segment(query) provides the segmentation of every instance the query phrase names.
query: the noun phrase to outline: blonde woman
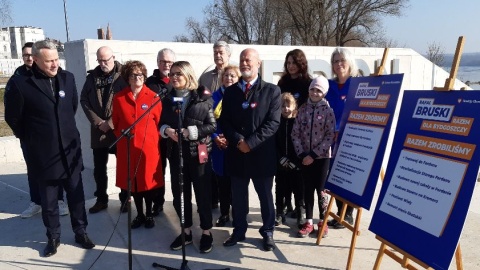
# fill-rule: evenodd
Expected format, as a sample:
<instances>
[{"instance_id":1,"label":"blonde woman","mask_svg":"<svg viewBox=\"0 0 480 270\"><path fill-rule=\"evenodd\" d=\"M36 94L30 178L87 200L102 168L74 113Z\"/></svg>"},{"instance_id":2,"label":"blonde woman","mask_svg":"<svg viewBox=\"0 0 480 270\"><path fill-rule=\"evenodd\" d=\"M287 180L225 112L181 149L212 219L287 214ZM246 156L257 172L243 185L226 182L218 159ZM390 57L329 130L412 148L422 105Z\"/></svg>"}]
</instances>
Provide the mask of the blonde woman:
<instances>
[{"instance_id":1,"label":"blonde woman","mask_svg":"<svg viewBox=\"0 0 480 270\"><path fill-rule=\"evenodd\" d=\"M211 165L206 154L211 151L212 143L211 135L217 129L212 107L211 91L202 86L198 87L195 74L189 62L179 61L172 65L169 75L173 89L164 99L160 132L163 138L167 139L171 176L171 181L174 207L179 218L181 218L181 186L179 182L180 164L178 142L182 135L182 153L183 163L184 223L185 245L192 243L192 234L191 229L192 223L192 185L194 190L200 218L200 226L203 231L200 243L200 253L207 253L211 251L213 239L210 230L212 226L211 199ZM181 233L170 245L171 250L180 250L182 246ZM182 121L181 134L176 133L179 124L178 109L179 105ZM181 99L180 104L173 98Z\"/></svg>"}]
</instances>

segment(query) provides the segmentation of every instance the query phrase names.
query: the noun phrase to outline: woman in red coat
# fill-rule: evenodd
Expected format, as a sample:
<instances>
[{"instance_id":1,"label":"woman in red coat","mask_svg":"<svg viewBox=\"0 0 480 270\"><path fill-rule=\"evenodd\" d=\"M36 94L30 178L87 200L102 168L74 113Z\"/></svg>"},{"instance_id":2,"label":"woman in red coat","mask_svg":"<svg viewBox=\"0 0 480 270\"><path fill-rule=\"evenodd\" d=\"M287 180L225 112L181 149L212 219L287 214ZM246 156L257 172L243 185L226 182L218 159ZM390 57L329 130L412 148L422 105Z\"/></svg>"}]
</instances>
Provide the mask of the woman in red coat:
<instances>
[{"instance_id":1,"label":"woman in red coat","mask_svg":"<svg viewBox=\"0 0 480 270\"><path fill-rule=\"evenodd\" d=\"M152 214L152 204L155 193L155 190L163 186L164 182L158 146L159 140L158 126L162 109L162 104L158 103L130 132L134 135L130 142L130 168L131 190L137 210L137 217L132 221L131 228L134 229L143 225L147 228L152 228L155 224ZM116 136L120 136L122 131L132 125L157 99L154 92L149 89L144 83L147 73L145 65L139 61L128 61L124 66L122 70L122 76L129 85L115 95L113 100L112 119L114 127L114 132ZM116 185L122 189L127 189L127 143L126 139L121 139L117 146L117 162ZM146 210L146 215L143 211L143 200L145 200Z\"/></svg>"}]
</instances>

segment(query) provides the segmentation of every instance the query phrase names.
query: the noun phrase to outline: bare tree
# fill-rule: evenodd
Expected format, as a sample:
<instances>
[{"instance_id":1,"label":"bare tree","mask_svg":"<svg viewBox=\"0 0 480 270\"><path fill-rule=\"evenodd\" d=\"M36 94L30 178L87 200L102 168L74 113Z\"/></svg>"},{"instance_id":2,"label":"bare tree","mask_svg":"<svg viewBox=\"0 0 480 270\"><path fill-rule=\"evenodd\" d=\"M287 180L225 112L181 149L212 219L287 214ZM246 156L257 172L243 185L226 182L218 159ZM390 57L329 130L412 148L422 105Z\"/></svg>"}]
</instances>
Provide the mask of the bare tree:
<instances>
[{"instance_id":1,"label":"bare tree","mask_svg":"<svg viewBox=\"0 0 480 270\"><path fill-rule=\"evenodd\" d=\"M10 0L0 0L0 25L6 25L4 24L9 23L12 21L11 14L11 5Z\"/></svg>"},{"instance_id":2,"label":"bare tree","mask_svg":"<svg viewBox=\"0 0 480 270\"><path fill-rule=\"evenodd\" d=\"M339 46L363 46L377 43L382 40L379 34L382 30L381 16L401 16L401 11L407 4L409 0L213 0L212 4L208 5L205 13L207 18L203 25L187 20L187 29L195 42L207 42L210 36L221 37L229 42L244 44L288 44Z\"/></svg>"},{"instance_id":3,"label":"bare tree","mask_svg":"<svg viewBox=\"0 0 480 270\"><path fill-rule=\"evenodd\" d=\"M444 49L440 44L436 42L433 42L428 44L427 55L427 59L428 59L433 63L438 66L442 66L444 63L445 53Z\"/></svg>"}]
</instances>

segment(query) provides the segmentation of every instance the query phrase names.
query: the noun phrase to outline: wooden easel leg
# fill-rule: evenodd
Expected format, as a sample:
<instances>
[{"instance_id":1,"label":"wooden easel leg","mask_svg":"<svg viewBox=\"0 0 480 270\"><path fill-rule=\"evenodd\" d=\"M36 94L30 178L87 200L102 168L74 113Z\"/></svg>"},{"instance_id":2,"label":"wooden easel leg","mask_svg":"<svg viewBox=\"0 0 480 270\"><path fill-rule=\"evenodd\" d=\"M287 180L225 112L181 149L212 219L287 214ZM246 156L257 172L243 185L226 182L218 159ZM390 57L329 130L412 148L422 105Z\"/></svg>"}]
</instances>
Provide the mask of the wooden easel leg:
<instances>
[{"instance_id":1,"label":"wooden easel leg","mask_svg":"<svg viewBox=\"0 0 480 270\"><path fill-rule=\"evenodd\" d=\"M458 244L455 254L456 266L457 270L463 270L463 263L462 259L461 250L460 244Z\"/></svg>"},{"instance_id":2,"label":"wooden easel leg","mask_svg":"<svg viewBox=\"0 0 480 270\"><path fill-rule=\"evenodd\" d=\"M380 265L383 258L384 252L386 248L386 244L382 242L382 243L379 249L376 260L374 265L373 270L379 270Z\"/></svg>"},{"instance_id":3,"label":"wooden easel leg","mask_svg":"<svg viewBox=\"0 0 480 270\"><path fill-rule=\"evenodd\" d=\"M362 208L356 208L357 210L357 215L355 220L354 229L352 233L352 237L351 242L349 254L347 264L347 268L345 269L351 269L353 261L353 259L356 243L357 237L359 234L359 229L362 212Z\"/></svg>"},{"instance_id":4,"label":"wooden easel leg","mask_svg":"<svg viewBox=\"0 0 480 270\"><path fill-rule=\"evenodd\" d=\"M324 218L323 224L321 228L319 228L320 231L318 232L317 237L316 245L320 245L320 242L323 236L323 234L325 226L327 226L328 217L330 216L331 209L335 200L335 198L334 196L330 196L330 200L327 208L327 212L325 213Z\"/></svg>"}]
</instances>

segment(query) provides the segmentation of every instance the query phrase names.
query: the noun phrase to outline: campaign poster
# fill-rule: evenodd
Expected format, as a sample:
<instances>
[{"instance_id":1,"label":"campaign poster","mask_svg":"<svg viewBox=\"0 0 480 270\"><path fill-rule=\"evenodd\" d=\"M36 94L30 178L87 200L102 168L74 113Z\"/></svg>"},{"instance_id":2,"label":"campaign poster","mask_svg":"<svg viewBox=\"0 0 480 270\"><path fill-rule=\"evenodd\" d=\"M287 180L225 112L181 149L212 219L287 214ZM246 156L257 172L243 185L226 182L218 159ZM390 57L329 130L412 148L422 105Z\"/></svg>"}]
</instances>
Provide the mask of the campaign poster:
<instances>
[{"instance_id":1,"label":"campaign poster","mask_svg":"<svg viewBox=\"0 0 480 270\"><path fill-rule=\"evenodd\" d=\"M369 230L435 269L448 269L457 246L465 221L478 173L480 155L476 147L480 137L480 121L475 119L480 111L480 91L430 91L405 91L387 170Z\"/></svg>"},{"instance_id":2,"label":"campaign poster","mask_svg":"<svg viewBox=\"0 0 480 270\"><path fill-rule=\"evenodd\" d=\"M334 149L334 156L325 188L339 196L366 209L370 208L378 179L391 126L403 78L403 74L351 78L350 86L343 114L338 137Z\"/></svg>"}]
</instances>

